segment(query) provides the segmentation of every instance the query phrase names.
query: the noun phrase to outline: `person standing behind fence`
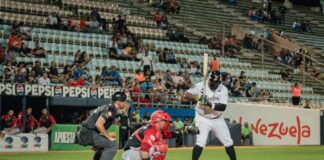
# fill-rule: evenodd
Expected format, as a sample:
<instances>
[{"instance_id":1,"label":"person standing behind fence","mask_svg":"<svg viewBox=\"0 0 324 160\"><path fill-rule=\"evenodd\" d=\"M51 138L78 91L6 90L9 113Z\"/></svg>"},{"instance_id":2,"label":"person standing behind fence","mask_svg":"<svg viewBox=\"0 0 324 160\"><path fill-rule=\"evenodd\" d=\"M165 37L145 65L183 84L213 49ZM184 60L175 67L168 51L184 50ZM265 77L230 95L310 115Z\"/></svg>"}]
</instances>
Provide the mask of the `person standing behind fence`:
<instances>
[{"instance_id":1,"label":"person standing behind fence","mask_svg":"<svg viewBox=\"0 0 324 160\"><path fill-rule=\"evenodd\" d=\"M296 82L295 84L291 86L292 98L292 102L294 106L299 105L300 101L300 97L302 88L302 86Z\"/></svg>"},{"instance_id":2,"label":"person standing behind fence","mask_svg":"<svg viewBox=\"0 0 324 160\"><path fill-rule=\"evenodd\" d=\"M28 133L33 132L36 127L37 120L35 118L32 114L32 109L33 108L29 107L26 109L25 116L25 125L23 122L23 112L20 112L18 115L18 124L20 128L23 131L21 132Z\"/></svg>"},{"instance_id":3,"label":"person standing behind fence","mask_svg":"<svg viewBox=\"0 0 324 160\"><path fill-rule=\"evenodd\" d=\"M4 126L2 132L5 134L11 135L16 134L20 132L19 128L17 128L17 119L14 115L14 112L11 108L8 112L8 114L4 115L1 117L1 121L3 122Z\"/></svg>"},{"instance_id":4,"label":"person standing behind fence","mask_svg":"<svg viewBox=\"0 0 324 160\"><path fill-rule=\"evenodd\" d=\"M39 120L38 123L38 128L35 130L34 131L35 134L40 134L38 133L46 134L50 132L52 128L56 123L55 119L54 118L51 114L48 113L48 109L47 108L43 108L42 111L42 115Z\"/></svg>"}]
</instances>

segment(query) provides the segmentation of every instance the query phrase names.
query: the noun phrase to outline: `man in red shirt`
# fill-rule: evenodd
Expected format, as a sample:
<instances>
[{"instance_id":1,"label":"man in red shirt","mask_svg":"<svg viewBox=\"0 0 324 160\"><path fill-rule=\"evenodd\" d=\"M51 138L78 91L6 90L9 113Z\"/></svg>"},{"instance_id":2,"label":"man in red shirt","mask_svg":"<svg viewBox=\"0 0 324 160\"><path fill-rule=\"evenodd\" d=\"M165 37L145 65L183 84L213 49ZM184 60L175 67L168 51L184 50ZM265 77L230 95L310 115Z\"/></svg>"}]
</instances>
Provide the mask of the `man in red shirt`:
<instances>
[{"instance_id":1,"label":"man in red shirt","mask_svg":"<svg viewBox=\"0 0 324 160\"><path fill-rule=\"evenodd\" d=\"M21 111L18 115L18 123L19 127L22 132L27 133L33 132L33 130L34 130L36 126L35 124L37 121L33 115L32 114L32 108L30 107L29 106L26 110L25 121L25 126L23 123L23 114ZM24 126L24 131L23 129Z\"/></svg>"},{"instance_id":2,"label":"man in red shirt","mask_svg":"<svg viewBox=\"0 0 324 160\"><path fill-rule=\"evenodd\" d=\"M168 146L162 138L171 138L173 133L168 129L171 121L171 116L167 113L161 110L156 110L158 111L153 112L151 116L150 120L148 124L140 128L133 133L126 143L124 147L124 151L122 156L122 160L150 160L148 159L157 160L164 160L167 152Z\"/></svg>"},{"instance_id":3,"label":"man in red shirt","mask_svg":"<svg viewBox=\"0 0 324 160\"><path fill-rule=\"evenodd\" d=\"M54 118L51 114L48 113L48 109L47 108L43 108L42 111L42 115L39 120L38 123L38 127L35 131L34 129L34 133L41 133L46 134L50 132L52 128L56 123L55 119Z\"/></svg>"},{"instance_id":4,"label":"man in red shirt","mask_svg":"<svg viewBox=\"0 0 324 160\"><path fill-rule=\"evenodd\" d=\"M1 117L1 121L2 121L4 125L3 129L4 128L2 132L5 134L7 134L11 135L16 134L20 132L19 128L17 128L17 119L14 115L14 112L11 108L8 112L8 114L4 115Z\"/></svg>"}]
</instances>

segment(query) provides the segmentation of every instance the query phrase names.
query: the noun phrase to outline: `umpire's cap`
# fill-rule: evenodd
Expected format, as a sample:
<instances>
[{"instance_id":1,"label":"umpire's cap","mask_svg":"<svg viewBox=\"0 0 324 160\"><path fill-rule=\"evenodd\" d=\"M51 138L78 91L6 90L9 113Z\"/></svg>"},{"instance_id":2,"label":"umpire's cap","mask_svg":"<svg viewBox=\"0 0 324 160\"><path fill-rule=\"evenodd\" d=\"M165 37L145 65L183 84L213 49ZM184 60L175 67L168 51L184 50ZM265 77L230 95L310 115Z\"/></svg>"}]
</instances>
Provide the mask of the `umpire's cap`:
<instances>
[{"instance_id":1,"label":"umpire's cap","mask_svg":"<svg viewBox=\"0 0 324 160\"><path fill-rule=\"evenodd\" d=\"M112 100L113 102L118 101L125 102L126 100L126 94L124 92L118 91L119 92L115 92L112 96Z\"/></svg>"}]
</instances>

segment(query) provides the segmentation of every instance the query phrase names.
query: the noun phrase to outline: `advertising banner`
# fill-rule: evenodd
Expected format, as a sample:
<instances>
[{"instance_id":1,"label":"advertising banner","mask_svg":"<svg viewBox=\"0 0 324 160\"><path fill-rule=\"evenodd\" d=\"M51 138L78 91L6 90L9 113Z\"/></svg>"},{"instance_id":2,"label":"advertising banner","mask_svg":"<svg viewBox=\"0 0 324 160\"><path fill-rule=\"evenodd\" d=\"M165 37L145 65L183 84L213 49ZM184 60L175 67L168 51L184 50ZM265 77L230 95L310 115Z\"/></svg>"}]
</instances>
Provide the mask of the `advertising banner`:
<instances>
[{"instance_id":1,"label":"advertising banner","mask_svg":"<svg viewBox=\"0 0 324 160\"><path fill-rule=\"evenodd\" d=\"M44 151L48 151L48 135L46 134L29 134L25 133L27 134L6 135L1 139L0 140L0 152L27 152Z\"/></svg>"},{"instance_id":2,"label":"advertising banner","mask_svg":"<svg viewBox=\"0 0 324 160\"><path fill-rule=\"evenodd\" d=\"M82 146L74 143L75 138L78 125L69 125L57 124L52 128L51 141L51 150L87 150L91 148L90 146L88 147ZM119 129L118 125L112 125L108 130L108 132L115 132L116 134L116 139L118 142L119 136Z\"/></svg>"},{"instance_id":3,"label":"advertising banner","mask_svg":"<svg viewBox=\"0 0 324 160\"><path fill-rule=\"evenodd\" d=\"M0 83L0 95L24 96L35 96L56 97L61 97L82 98L111 98L111 95L115 92L120 90L115 88L110 88L78 87L65 86L55 85L42 85L20 84Z\"/></svg>"},{"instance_id":4,"label":"advertising banner","mask_svg":"<svg viewBox=\"0 0 324 160\"><path fill-rule=\"evenodd\" d=\"M224 114L224 118L228 118L231 120L235 120L240 123L248 122L251 127L253 131L253 139L254 145L320 145L320 110L305 109L288 107L272 106L268 105L246 104L229 104L229 106Z\"/></svg>"}]
</instances>

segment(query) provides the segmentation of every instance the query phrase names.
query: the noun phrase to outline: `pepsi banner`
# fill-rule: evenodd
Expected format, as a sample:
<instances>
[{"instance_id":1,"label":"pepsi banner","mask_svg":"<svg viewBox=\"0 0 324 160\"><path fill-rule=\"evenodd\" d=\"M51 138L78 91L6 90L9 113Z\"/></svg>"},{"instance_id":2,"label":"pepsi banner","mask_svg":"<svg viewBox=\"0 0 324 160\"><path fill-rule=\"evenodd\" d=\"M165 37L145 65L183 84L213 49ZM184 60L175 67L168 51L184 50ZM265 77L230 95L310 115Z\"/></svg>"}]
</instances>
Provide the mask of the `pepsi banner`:
<instances>
[{"instance_id":1,"label":"pepsi banner","mask_svg":"<svg viewBox=\"0 0 324 160\"><path fill-rule=\"evenodd\" d=\"M38 96L55 97L53 96L61 97L82 98L111 98L111 95L115 92L120 90L122 89L111 88L79 87L73 87L57 85L47 85L25 84L16 84L4 83L0 83L0 94L3 95L24 96Z\"/></svg>"},{"instance_id":2,"label":"pepsi banner","mask_svg":"<svg viewBox=\"0 0 324 160\"><path fill-rule=\"evenodd\" d=\"M48 151L48 135L46 134L18 134L14 135L6 135L2 138L0 140L0 152L27 152L32 151L30 152L41 151Z\"/></svg>"}]
</instances>

